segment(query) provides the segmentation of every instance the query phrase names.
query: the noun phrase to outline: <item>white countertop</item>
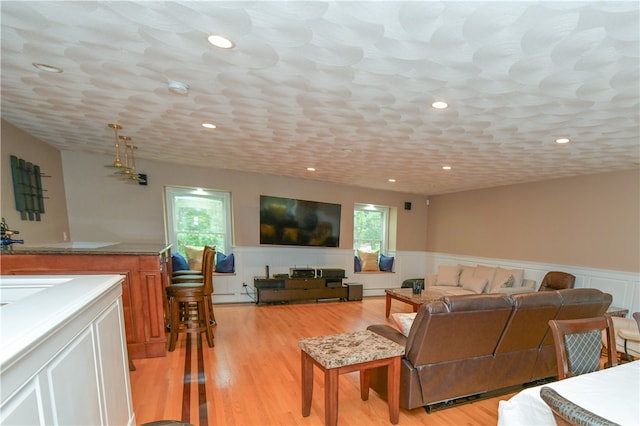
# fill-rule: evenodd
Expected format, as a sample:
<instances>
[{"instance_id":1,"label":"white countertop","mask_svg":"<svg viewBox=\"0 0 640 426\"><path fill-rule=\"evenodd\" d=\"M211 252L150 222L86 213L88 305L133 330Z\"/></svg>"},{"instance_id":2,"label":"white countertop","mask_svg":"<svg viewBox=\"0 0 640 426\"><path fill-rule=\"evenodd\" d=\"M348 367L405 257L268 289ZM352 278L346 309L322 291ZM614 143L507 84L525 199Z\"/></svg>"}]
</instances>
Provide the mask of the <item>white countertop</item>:
<instances>
[{"instance_id":1,"label":"white countertop","mask_svg":"<svg viewBox=\"0 0 640 426\"><path fill-rule=\"evenodd\" d=\"M0 279L0 303L7 303L0 307L0 374L24 354L34 347L54 329L70 318L81 313L87 305L101 295L120 285L123 275L2 275Z\"/></svg>"}]
</instances>

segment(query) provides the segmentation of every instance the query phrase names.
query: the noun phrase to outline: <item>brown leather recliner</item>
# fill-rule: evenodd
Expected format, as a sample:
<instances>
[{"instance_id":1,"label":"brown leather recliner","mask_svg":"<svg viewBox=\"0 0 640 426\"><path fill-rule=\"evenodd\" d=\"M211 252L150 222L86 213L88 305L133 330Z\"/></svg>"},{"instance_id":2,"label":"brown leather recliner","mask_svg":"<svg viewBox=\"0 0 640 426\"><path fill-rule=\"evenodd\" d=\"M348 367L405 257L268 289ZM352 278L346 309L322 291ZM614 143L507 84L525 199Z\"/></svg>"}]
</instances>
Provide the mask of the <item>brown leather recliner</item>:
<instances>
[{"instance_id":1,"label":"brown leather recliner","mask_svg":"<svg viewBox=\"0 0 640 426\"><path fill-rule=\"evenodd\" d=\"M368 329L406 346L405 353L401 365L401 378L400 405L404 408L412 409L421 406L447 400L453 395L465 396L486 392L490 381L489 372L492 362L494 349L512 311L512 302L509 296L496 294L481 294L483 295L445 297L440 300L421 305L407 338L398 331L386 325L371 325ZM386 395L386 368L379 368L371 371L371 386L379 395Z\"/></svg>"},{"instance_id":2,"label":"brown leather recliner","mask_svg":"<svg viewBox=\"0 0 640 426\"><path fill-rule=\"evenodd\" d=\"M492 389L504 388L530 382L532 379L538 356L540 346L544 340L549 329L548 324L541 318L555 318L562 305L562 298L558 291L547 291L518 294L512 296L514 308L506 328L497 345L491 369ZM556 373L551 367L547 375L552 376ZM544 374L541 370L540 374Z\"/></svg>"},{"instance_id":3,"label":"brown leather recliner","mask_svg":"<svg viewBox=\"0 0 640 426\"><path fill-rule=\"evenodd\" d=\"M553 337L548 327L548 320L582 318L603 315L612 300L612 296L595 289L581 288L513 295L487 294L450 296L421 306L406 337L400 331L385 324L368 326L368 329L405 346L405 354L402 359L400 378L400 406L410 409L503 389L516 385L556 376L557 370ZM382 397L386 396L387 369L382 367L370 370L370 386Z\"/></svg>"},{"instance_id":4,"label":"brown leather recliner","mask_svg":"<svg viewBox=\"0 0 640 426\"><path fill-rule=\"evenodd\" d=\"M546 274L541 283L540 287L538 291L549 291L565 289L574 288L575 281L576 277L573 275L565 272L557 271L551 271Z\"/></svg>"},{"instance_id":5,"label":"brown leather recliner","mask_svg":"<svg viewBox=\"0 0 640 426\"><path fill-rule=\"evenodd\" d=\"M576 289L568 289L556 291L562 297L562 303L555 318L548 318L559 320L585 318L600 316L605 314L612 301L612 295L593 288L580 288ZM547 328L545 338L540 346L532 380L538 380L557 375L557 366L555 350L555 345L551 329Z\"/></svg>"}]
</instances>

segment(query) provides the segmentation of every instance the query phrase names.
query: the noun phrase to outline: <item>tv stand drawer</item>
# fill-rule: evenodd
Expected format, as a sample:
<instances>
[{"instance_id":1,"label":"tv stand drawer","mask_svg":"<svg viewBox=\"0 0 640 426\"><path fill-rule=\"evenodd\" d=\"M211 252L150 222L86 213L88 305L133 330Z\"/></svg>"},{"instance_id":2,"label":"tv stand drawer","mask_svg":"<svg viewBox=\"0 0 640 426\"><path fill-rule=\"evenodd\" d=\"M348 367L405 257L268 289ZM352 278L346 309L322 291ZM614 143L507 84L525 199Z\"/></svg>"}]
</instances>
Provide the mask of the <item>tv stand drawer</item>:
<instances>
[{"instance_id":1,"label":"tv stand drawer","mask_svg":"<svg viewBox=\"0 0 640 426\"><path fill-rule=\"evenodd\" d=\"M324 278L293 278L291 279L286 279L284 285L286 289L301 289L322 288L326 287L325 280Z\"/></svg>"},{"instance_id":2,"label":"tv stand drawer","mask_svg":"<svg viewBox=\"0 0 640 426\"><path fill-rule=\"evenodd\" d=\"M348 291L347 287L331 287L333 288L309 289L268 289L266 288L258 289L258 303L267 303L309 300L328 299L342 299L346 300L348 296Z\"/></svg>"}]
</instances>

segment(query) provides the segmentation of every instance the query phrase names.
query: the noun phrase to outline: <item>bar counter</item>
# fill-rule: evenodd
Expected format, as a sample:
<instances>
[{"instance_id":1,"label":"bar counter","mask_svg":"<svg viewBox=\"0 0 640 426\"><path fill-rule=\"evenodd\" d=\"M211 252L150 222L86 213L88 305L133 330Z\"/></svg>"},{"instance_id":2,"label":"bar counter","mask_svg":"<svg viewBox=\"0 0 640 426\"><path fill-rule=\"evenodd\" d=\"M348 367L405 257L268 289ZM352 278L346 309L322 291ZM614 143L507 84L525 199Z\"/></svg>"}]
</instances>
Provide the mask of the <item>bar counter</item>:
<instances>
[{"instance_id":1,"label":"bar counter","mask_svg":"<svg viewBox=\"0 0 640 426\"><path fill-rule=\"evenodd\" d=\"M124 275L124 280L122 286L124 319L128 350L130 359L166 356L165 311L167 302L164 287L170 283L171 269L171 245L161 244L109 243L73 242L52 244L39 246L15 246L0 252L0 275L11 275L108 274Z\"/></svg>"}]
</instances>

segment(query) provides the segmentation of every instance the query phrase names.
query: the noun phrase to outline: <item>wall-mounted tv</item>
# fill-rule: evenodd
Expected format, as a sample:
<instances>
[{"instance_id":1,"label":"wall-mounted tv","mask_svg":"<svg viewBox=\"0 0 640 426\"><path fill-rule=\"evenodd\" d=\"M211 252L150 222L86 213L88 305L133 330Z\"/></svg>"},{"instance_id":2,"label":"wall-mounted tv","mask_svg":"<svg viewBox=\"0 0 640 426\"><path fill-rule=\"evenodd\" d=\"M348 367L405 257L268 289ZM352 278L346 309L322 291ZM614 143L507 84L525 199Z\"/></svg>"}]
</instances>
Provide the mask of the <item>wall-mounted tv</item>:
<instances>
[{"instance_id":1,"label":"wall-mounted tv","mask_svg":"<svg viewBox=\"0 0 640 426\"><path fill-rule=\"evenodd\" d=\"M336 204L276 197L260 195L260 244L330 247L339 247L341 204Z\"/></svg>"}]
</instances>

